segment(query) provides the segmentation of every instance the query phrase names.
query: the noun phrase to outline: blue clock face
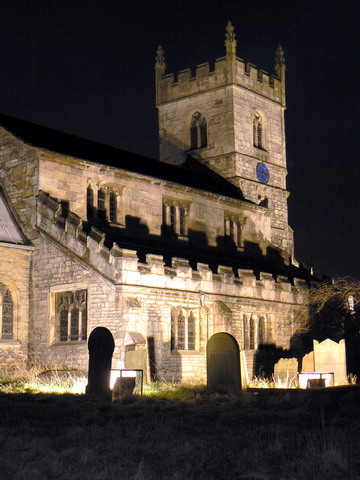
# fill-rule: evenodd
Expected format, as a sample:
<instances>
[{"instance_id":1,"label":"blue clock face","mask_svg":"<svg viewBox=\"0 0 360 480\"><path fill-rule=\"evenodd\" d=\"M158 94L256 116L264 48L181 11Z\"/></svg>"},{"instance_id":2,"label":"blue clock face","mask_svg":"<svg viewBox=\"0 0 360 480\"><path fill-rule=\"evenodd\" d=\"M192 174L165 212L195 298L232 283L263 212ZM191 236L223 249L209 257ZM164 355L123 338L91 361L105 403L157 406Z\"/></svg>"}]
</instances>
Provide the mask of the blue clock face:
<instances>
[{"instance_id":1,"label":"blue clock face","mask_svg":"<svg viewBox=\"0 0 360 480\"><path fill-rule=\"evenodd\" d=\"M256 169L257 179L262 183L267 184L269 180L269 171L265 164L263 163L258 163Z\"/></svg>"}]
</instances>

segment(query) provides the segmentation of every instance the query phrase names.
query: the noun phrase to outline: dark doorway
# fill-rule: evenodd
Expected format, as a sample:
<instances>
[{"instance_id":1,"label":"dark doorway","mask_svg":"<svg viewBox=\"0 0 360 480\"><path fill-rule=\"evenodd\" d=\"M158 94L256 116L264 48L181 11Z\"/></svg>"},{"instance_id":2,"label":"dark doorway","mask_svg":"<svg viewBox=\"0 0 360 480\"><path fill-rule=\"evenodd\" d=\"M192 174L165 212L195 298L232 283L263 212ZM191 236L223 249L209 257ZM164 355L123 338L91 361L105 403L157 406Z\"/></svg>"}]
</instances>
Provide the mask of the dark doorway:
<instances>
[{"instance_id":1,"label":"dark doorway","mask_svg":"<svg viewBox=\"0 0 360 480\"><path fill-rule=\"evenodd\" d=\"M212 388L218 391L233 392L239 391L241 387L240 368L240 353L238 344L234 337L226 333L217 333L210 338L207 345L207 381L208 387Z\"/></svg>"},{"instance_id":2,"label":"dark doorway","mask_svg":"<svg viewBox=\"0 0 360 480\"><path fill-rule=\"evenodd\" d=\"M103 327L97 327L91 332L88 343L89 357L88 384L86 388L86 394L103 395L111 395L110 384L111 362L115 345L113 336L107 328Z\"/></svg>"}]
</instances>

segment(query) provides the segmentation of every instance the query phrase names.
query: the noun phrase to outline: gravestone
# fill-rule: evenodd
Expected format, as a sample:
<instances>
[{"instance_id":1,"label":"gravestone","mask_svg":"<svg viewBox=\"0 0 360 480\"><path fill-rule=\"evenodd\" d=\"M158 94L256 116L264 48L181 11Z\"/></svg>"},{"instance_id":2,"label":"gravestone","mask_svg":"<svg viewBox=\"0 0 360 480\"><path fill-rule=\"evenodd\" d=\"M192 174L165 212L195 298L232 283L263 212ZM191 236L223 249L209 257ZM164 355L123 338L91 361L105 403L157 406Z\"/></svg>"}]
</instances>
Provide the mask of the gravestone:
<instances>
[{"instance_id":1,"label":"gravestone","mask_svg":"<svg viewBox=\"0 0 360 480\"><path fill-rule=\"evenodd\" d=\"M234 337L226 333L217 333L210 338L207 345L207 381L208 387L218 391L231 392L237 392L240 388L241 384L240 369L240 354L238 344Z\"/></svg>"},{"instance_id":2,"label":"gravestone","mask_svg":"<svg viewBox=\"0 0 360 480\"><path fill-rule=\"evenodd\" d=\"M127 332L125 336L125 369L138 369L143 370L144 374L144 378L148 381L150 380L148 373L148 350L146 346L146 341L142 334L135 332Z\"/></svg>"},{"instance_id":3,"label":"gravestone","mask_svg":"<svg viewBox=\"0 0 360 480\"><path fill-rule=\"evenodd\" d=\"M311 352L307 354L302 358L302 370L301 368L302 373L306 373L313 372L315 371L314 360L314 354L315 353Z\"/></svg>"},{"instance_id":4,"label":"gravestone","mask_svg":"<svg viewBox=\"0 0 360 480\"><path fill-rule=\"evenodd\" d=\"M292 379L297 378L298 368L298 360L295 358L280 358L278 362L274 366L274 377L275 379L279 378L283 381Z\"/></svg>"},{"instance_id":5,"label":"gravestone","mask_svg":"<svg viewBox=\"0 0 360 480\"><path fill-rule=\"evenodd\" d=\"M327 339L320 343L315 340L313 341L314 353L314 362L315 372L334 372L334 385L343 385L348 383L347 380L346 351L344 338L338 343L328 339Z\"/></svg>"},{"instance_id":6,"label":"gravestone","mask_svg":"<svg viewBox=\"0 0 360 480\"><path fill-rule=\"evenodd\" d=\"M136 379L132 377L118 377L115 382L112 393L112 400L120 400L127 397L132 396L136 383Z\"/></svg>"},{"instance_id":7,"label":"gravestone","mask_svg":"<svg viewBox=\"0 0 360 480\"><path fill-rule=\"evenodd\" d=\"M89 357L88 384L86 388L86 394L105 396L111 396L110 381L111 365L112 357L115 345L113 336L107 328L103 327L97 327L91 332L88 343Z\"/></svg>"}]
</instances>

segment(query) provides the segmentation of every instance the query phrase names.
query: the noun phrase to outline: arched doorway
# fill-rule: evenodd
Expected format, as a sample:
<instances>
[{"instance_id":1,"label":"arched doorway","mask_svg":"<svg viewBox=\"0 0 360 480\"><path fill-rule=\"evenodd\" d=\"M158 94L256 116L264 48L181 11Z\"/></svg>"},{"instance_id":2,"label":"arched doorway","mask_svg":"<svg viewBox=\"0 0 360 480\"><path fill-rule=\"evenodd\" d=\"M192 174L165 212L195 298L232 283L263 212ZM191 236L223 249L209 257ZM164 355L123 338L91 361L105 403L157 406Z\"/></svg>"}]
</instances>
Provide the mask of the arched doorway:
<instances>
[{"instance_id":1,"label":"arched doorway","mask_svg":"<svg viewBox=\"0 0 360 480\"><path fill-rule=\"evenodd\" d=\"M218 391L228 391L235 392L241 389L240 360L240 353L238 343L234 337L227 333L215 333L209 340L207 344L207 381L208 387L212 388Z\"/></svg>"},{"instance_id":2,"label":"arched doorway","mask_svg":"<svg viewBox=\"0 0 360 480\"><path fill-rule=\"evenodd\" d=\"M111 393L110 384L111 362L115 344L113 336L107 328L103 327L96 327L91 333L88 340L89 358L88 383L86 390L86 394L104 395L108 395Z\"/></svg>"}]
</instances>

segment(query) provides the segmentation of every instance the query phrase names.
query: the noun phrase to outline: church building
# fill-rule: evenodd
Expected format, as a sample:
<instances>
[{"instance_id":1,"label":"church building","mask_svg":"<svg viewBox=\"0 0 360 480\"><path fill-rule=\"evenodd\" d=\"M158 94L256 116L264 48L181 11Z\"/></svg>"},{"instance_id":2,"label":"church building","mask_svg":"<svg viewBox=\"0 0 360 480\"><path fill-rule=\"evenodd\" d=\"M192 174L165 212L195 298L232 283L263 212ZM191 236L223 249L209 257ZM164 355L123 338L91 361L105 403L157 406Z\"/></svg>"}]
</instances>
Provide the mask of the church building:
<instances>
[{"instance_id":1,"label":"church building","mask_svg":"<svg viewBox=\"0 0 360 480\"><path fill-rule=\"evenodd\" d=\"M229 21L226 29L224 57L217 59L212 70L207 62L198 66L194 76L188 68L177 75L167 74L163 49L159 47L155 63L156 99L159 120L160 162L8 117L0 115L0 370L6 373L29 362L39 362L47 368L87 370L88 358L87 341L91 332L98 326L107 328L115 339L112 368L143 368L148 379L165 379L169 381L206 380L206 350L209 339L220 332L235 338L241 353L242 367L249 377L257 374L281 354L286 356L296 332L296 313L313 275L294 260L292 231L288 223L284 113L285 109L285 62L281 46L277 50L274 74L270 75L237 57L234 28Z\"/></svg>"}]
</instances>

